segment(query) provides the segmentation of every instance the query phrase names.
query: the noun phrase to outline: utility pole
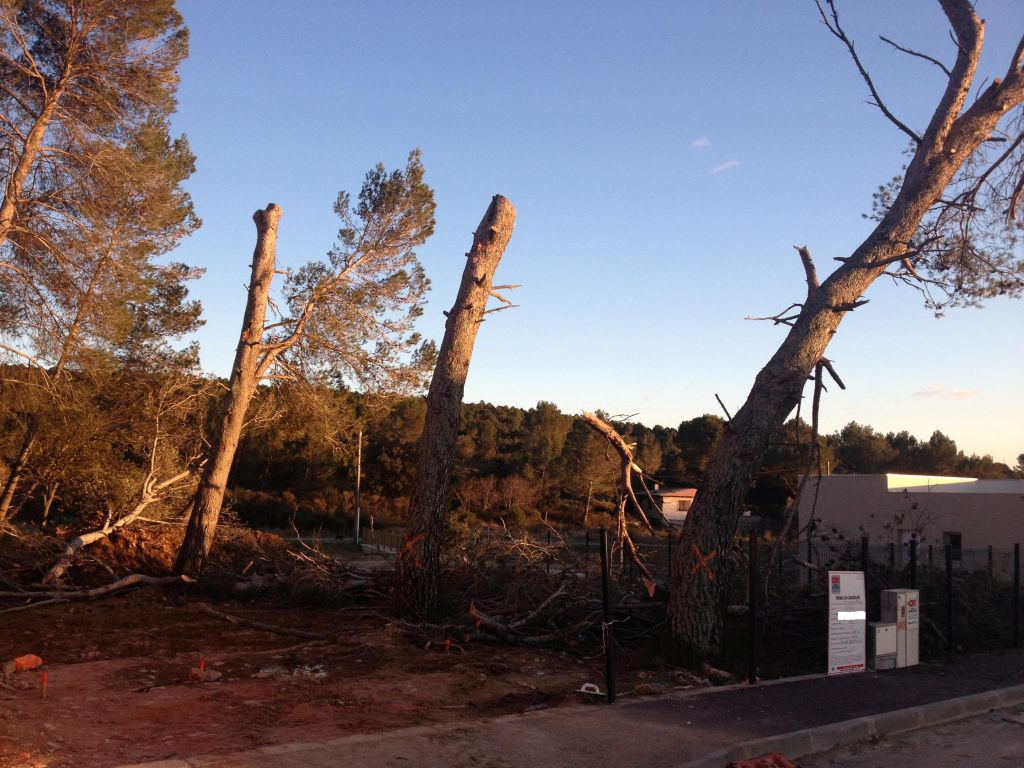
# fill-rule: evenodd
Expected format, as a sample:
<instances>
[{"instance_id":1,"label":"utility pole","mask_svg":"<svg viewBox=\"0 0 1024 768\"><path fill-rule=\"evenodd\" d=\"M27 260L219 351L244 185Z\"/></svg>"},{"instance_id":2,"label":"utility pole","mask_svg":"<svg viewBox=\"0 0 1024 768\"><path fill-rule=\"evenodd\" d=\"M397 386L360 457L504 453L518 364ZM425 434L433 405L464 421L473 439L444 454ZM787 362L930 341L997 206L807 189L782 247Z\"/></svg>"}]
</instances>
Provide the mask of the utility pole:
<instances>
[{"instance_id":1,"label":"utility pole","mask_svg":"<svg viewBox=\"0 0 1024 768\"><path fill-rule=\"evenodd\" d=\"M355 491L355 520L354 543L357 548L360 544L360 501L361 479L361 452L363 432L360 429L358 433L357 456L357 469Z\"/></svg>"}]
</instances>

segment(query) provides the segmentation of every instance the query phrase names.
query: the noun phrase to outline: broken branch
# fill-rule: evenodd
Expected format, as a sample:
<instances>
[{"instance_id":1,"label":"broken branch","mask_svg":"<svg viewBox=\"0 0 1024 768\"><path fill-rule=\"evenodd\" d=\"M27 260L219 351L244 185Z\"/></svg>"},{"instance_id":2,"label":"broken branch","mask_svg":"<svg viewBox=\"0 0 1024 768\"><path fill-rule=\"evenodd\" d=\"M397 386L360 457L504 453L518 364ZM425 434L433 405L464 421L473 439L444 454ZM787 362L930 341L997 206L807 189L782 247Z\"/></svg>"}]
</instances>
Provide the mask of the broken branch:
<instances>
[{"instance_id":1,"label":"broken branch","mask_svg":"<svg viewBox=\"0 0 1024 768\"><path fill-rule=\"evenodd\" d=\"M206 603L199 602L194 604L197 609L206 614L226 621L234 625L282 635L286 635L315 640L328 638L327 635L286 627L282 627L246 619L228 614L214 609Z\"/></svg>"}]
</instances>

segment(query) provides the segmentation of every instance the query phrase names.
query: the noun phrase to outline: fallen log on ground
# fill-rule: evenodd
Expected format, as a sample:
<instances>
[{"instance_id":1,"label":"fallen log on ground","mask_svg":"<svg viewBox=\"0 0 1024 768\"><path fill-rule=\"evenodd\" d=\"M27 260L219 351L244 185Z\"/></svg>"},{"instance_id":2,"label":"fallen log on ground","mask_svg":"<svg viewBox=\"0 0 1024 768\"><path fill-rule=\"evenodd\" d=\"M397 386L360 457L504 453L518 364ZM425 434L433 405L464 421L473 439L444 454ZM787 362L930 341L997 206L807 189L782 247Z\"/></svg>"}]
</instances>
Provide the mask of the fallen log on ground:
<instances>
[{"instance_id":1,"label":"fallen log on ground","mask_svg":"<svg viewBox=\"0 0 1024 768\"><path fill-rule=\"evenodd\" d=\"M144 586L165 586L177 584L192 584L194 580L186 576L155 577L142 574L130 574L111 583L90 589L74 590L36 591L10 591L0 592L0 598L12 598L24 600L41 600L39 601L0 610L0 613L8 613L26 610L44 605L95 598L133 587Z\"/></svg>"}]
</instances>

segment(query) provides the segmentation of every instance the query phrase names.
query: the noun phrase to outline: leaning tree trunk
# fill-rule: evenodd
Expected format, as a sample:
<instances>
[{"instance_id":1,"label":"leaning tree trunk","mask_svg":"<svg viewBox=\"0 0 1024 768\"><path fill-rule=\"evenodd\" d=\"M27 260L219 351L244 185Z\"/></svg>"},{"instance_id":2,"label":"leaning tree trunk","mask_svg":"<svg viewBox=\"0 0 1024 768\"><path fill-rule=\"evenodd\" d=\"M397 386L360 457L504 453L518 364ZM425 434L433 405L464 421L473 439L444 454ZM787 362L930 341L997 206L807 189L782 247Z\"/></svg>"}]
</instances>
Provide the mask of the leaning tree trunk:
<instances>
[{"instance_id":1,"label":"leaning tree trunk","mask_svg":"<svg viewBox=\"0 0 1024 768\"><path fill-rule=\"evenodd\" d=\"M32 415L27 430L18 453L10 470L2 492L0 496L0 522L4 522L13 516L12 509L13 500L18 487L28 465L28 460L34 447L39 431L39 416Z\"/></svg>"},{"instance_id":2,"label":"leaning tree trunk","mask_svg":"<svg viewBox=\"0 0 1024 768\"><path fill-rule=\"evenodd\" d=\"M450 476L464 390L476 336L487 309L487 301L493 294L493 277L511 236L515 221L515 208L506 198L496 194L476 231L455 303L448 315L445 332L427 397L427 410L423 432L420 439L415 483L410 501L408 526L397 561L396 606L399 611L421 615L437 604L441 546L446 530Z\"/></svg>"},{"instance_id":3,"label":"leaning tree trunk","mask_svg":"<svg viewBox=\"0 0 1024 768\"><path fill-rule=\"evenodd\" d=\"M746 495L771 439L799 402L805 381L819 362L845 314L863 304L862 293L891 265L907 258L912 238L930 208L939 200L964 161L991 135L1001 116L1024 100L1024 72L1020 71L1023 43L1005 80L992 83L967 110L963 110L982 48L982 25L967 4L947 0L943 3L959 41L959 53L944 95L918 145L897 198L871 235L824 283L819 283L807 249L799 249L807 277L807 297L784 342L757 376L746 401L729 423L713 454L703 482L687 518L682 543L674 557L669 608L672 632L681 651L693 661L715 658L721 648L724 608L728 578L728 557Z\"/></svg>"},{"instance_id":4,"label":"leaning tree trunk","mask_svg":"<svg viewBox=\"0 0 1024 768\"><path fill-rule=\"evenodd\" d=\"M242 432L246 413L259 381L259 366L269 293L275 267L277 227L282 210L275 204L269 204L266 209L256 211L253 216L257 229L257 242L253 257L251 280L242 328L218 431L212 442L175 567L175 573L196 577L201 573L212 545L230 471Z\"/></svg>"}]
</instances>

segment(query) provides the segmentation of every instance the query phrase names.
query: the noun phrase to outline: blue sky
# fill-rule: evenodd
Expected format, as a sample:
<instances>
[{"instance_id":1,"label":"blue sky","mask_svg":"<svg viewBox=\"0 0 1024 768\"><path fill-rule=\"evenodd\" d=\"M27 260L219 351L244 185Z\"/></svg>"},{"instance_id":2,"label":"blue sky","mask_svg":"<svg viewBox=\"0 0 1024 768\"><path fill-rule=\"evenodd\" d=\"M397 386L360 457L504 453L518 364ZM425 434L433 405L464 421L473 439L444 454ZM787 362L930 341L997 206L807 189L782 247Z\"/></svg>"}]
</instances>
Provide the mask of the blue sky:
<instances>
[{"instance_id":1,"label":"blue sky","mask_svg":"<svg viewBox=\"0 0 1024 768\"><path fill-rule=\"evenodd\" d=\"M743 318L772 314L803 296L803 272L792 245L808 245L822 274L865 237L872 192L902 167L905 137L866 102L868 93L840 44L821 25L812 0L779 3L689 2L297 2L284 5L267 0L178 0L192 35L174 128L188 135L199 163L188 185L204 224L173 256L208 270L193 292L205 305L206 326L199 335L204 369L226 376L237 341L254 235L251 213L272 200L283 207L278 246L280 266L297 266L328 251L338 226L331 207L340 188L355 192L372 164L401 165L412 147L419 147L438 202L436 235L418 252L434 285L421 331L439 341L473 231L493 194L505 194L518 208L518 223L497 280L522 284L513 297L521 307L489 317L478 338L466 399L529 407L543 398L570 412L597 408L667 427L717 408L716 392L733 411L741 404L755 375L783 338L780 328ZM1012 464L1024 448L1024 303L1002 300L934 320L914 291L878 281L868 295L872 303L848 316L829 351L849 389L829 392L823 404L823 427L831 432L853 419L882 431L907 429L924 439L939 428L967 452L988 453ZM953 50L938 3L924 0L840 2L843 21L891 107L911 126L923 126L944 85L939 70L878 43L878 33L951 62ZM977 3L988 24L985 74L1001 75L1024 25L1024 5L993 1Z\"/></svg>"}]
</instances>

